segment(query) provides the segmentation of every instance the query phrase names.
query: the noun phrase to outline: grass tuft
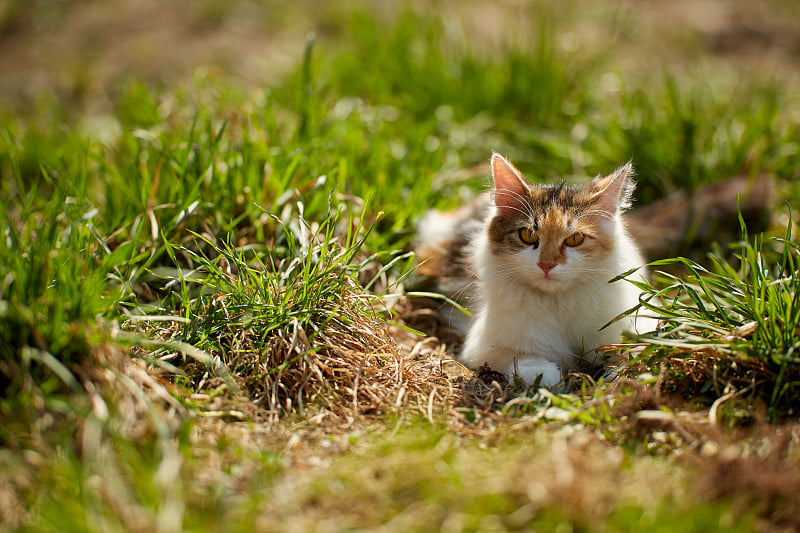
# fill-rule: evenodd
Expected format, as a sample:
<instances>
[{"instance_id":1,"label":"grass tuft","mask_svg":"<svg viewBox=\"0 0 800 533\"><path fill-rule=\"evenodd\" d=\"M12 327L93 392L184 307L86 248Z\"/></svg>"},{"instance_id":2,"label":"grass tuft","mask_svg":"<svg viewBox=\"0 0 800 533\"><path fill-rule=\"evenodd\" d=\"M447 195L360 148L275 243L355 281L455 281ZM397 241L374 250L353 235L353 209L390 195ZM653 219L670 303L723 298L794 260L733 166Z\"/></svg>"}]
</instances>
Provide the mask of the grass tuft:
<instances>
[{"instance_id":1,"label":"grass tuft","mask_svg":"<svg viewBox=\"0 0 800 533\"><path fill-rule=\"evenodd\" d=\"M749 238L742 220L743 241L734 252L731 263L719 252L709 254L709 268L685 258L666 259L650 263L652 267L681 267L687 274L679 276L659 270L656 275L663 283L632 282L643 291L639 304L631 312L648 311L661 320L657 332L638 337L646 346L640 359L671 374L669 381L684 395L692 397L706 396L721 401L743 395L766 402L769 417L773 422L784 416L796 416L796 404L800 398L800 358L796 353L800 345L796 337L800 327L800 266L798 262L799 245L791 240L792 221L789 220L784 237L765 240L763 233Z\"/></svg>"},{"instance_id":2,"label":"grass tuft","mask_svg":"<svg viewBox=\"0 0 800 533\"><path fill-rule=\"evenodd\" d=\"M427 400L432 390L415 369L425 366L418 362L402 361L386 333L387 300L395 297L390 293L409 271L414 258L407 254L397 256L386 265L403 264L398 276L379 266L384 254L364 255L363 246L374 225L345 218L339 209L317 224L303 219L301 202L294 209L285 211L282 219L272 216L279 226L270 247L255 245L237 247L206 235L195 234L195 241L179 246L167 245L167 254L176 262L173 268L158 267L151 273L164 284L159 290L165 297L140 308L156 315L135 315L141 334L167 342L193 346L225 364L250 399L274 415L300 410L310 403L322 403L332 409L350 405L357 413L384 413L418 401ZM184 385L199 393L209 385L210 369L184 357L168 346L151 354L160 363L169 363L185 371Z\"/></svg>"}]
</instances>

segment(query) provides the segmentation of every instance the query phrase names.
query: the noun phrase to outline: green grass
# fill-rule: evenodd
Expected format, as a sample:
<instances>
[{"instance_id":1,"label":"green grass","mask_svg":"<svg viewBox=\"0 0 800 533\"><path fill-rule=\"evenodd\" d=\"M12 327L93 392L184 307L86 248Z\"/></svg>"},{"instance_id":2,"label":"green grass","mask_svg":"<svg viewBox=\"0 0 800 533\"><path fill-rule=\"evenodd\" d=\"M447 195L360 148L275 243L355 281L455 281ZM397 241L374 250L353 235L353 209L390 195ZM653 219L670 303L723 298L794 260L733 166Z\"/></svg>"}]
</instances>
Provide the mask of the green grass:
<instances>
[{"instance_id":1,"label":"green grass","mask_svg":"<svg viewBox=\"0 0 800 533\"><path fill-rule=\"evenodd\" d=\"M658 333L639 339L647 344L634 371L646 376L615 389L611 385L554 395L519 392L517 403L459 404L433 396L422 398L424 419L400 398L359 417L344 409L362 398L373 370L395 368L381 327L391 315L382 304L404 288L416 223L430 207L455 206L488 183L483 175L460 181L436 180L443 174L485 162L493 150L506 154L532 179L603 173L632 158L638 171L638 198L644 202L740 174L772 173L791 194L800 170L797 112L789 73L727 63L670 41L685 68L677 69L645 38L654 60L635 62L628 53L637 15L571 1L561 7L538 3L498 10L500 36L479 33L467 8L394 5L383 14L365 6L327 11L318 37L295 51L299 64L289 77L256 88L212 71L172 87L126 77L110 89L104 121L92 123L89 103L44 96L29 106L0 108L0 462L1 530L252 530L254 522L269 530L333 520L338 528L411 530L521 528L585 531L672 530L671 514L679 513L686 531L746 530L785 500L745 489L731 497L707 497L687 489L710 475L704 470L644 453L660 430L640 426L619 405L678 414L646 393L662 368L662 389L711 409L734 427L752 421L763 404L772 422L796 419L797 383L798 269L790 222L782 240L747 235L733 259L715 252L703 265L679 258L653 265L681 264L686 272L642 287L649 307L665 320ZM334 361L346 350L378 354L351 383ZM723 443L697 430L695 448ZM659 486L654 497L642 501L642 479ZM569 484L558 477L567 462L577 475ZM754 497L753 511L737 512L738 501ZM209 13L224 18L226 7L210 2ZM602 29L600 40L584 30L587 22ZM17 20L11 11L0 16L0 26ZM756 405L739 415L737 401ZM349 512L353 501L374 502ZM597 474L583 485L580 473ZM550 476L535 487L540 470Z\"/></svg>"},{"instance_id":2,"label":"green grass","mask_svg":"<svg viewBox=\"0 0 800 533\"><path fill-rule=\"evenodd\" d=\"M790 219L784 238L773 238L766 242L762 233L749 239L743 222L744 239L731 262L718 252L709 254L709 269L686 258L662 260L651 263L653 267L679 265L687 272L682 276L658 272L663 282L658 284L632 282L642 289L641 304L631 311L652 314L660 319L658 331L638 338L649 345L642 357L649 358L649 365L675 357L696 359L699 351L709 349L717 356L702 365L699 395L706 393L713 399L726 395L746 395L752 399L760 399L766 403L770 419L774 421L782 416L795 417L800 384L797 331L800 326L800 270L797 259L799 247L792 239L792 223Z\"/></svg>"}]
</instances>

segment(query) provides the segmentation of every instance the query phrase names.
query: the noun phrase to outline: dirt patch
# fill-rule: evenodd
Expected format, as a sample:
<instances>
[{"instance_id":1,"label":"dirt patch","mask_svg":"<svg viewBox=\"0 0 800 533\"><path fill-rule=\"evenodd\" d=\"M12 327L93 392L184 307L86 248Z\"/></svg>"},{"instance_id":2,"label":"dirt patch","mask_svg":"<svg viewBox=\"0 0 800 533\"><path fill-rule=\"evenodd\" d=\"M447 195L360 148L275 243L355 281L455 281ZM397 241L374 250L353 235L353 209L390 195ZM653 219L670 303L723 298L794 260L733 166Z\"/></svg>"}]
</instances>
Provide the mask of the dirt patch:
<instances>
[{"instance_id":1,"label":"dirt patch","mask_svg":"<svg viewBox=\"0 0 800 533\"><path fill-rule=\"evenodd\" d=\"M239 78L247 85L256 85L282 78L301 56L307 33L314 29L309 17L301 17L302 5L287 8L282 2L253 3L240 1L226 2L180 0L173 2L119 0L52 3L48 1L21 2L10 0L0 6L0 62L0 97L8 101L27 102L52 94L76 102L84 99L101 98L121 80L134 76L155 83L174 83L187 79L200 68L215 69Z\"/></svg>"},{"instance_id":2,"label":"dirt patch","mask_svg":"<svg viewBox=\"0 0 800 533\"><path fill-rule=\"evenodd\" d=\"M800 33L797 26L797 18L800 13L795 3L775 1L733 1L721 2L713 0L678 0L667 2L652 1L635 2L635 7L641 11L643 18L655 32L669 27L695 37L711 52L725 57L751 61L776 61L785 62L785 66L796 69L795 57L800 48Z\"/></svg>"},{"instance_id":3,"label":"dirt patch","mask_svg":"<svg viewBox=\"0 0 800 533\"><path fill-rule=\"evenodd\" d=\"M198 72L215 71L238 78L244 86L257 86L281 80L299 61L308 35L335 33L336 17L343 9L318 0L288 3L272 0L257 2L212 0L160 2L153 0L124 0L56 2L45 0L4 0L0 8L0 100L16 105L54 95L73 103L103 98L119 82L134 76L159 85L186 80ZM728 2L683 0L674 2L633 2L622 10L635 19L640 31L628 37L631 45L618 50L634 59L642 48L640 40L657 37L668 48L670 43L694 40L709 51L730 60L780 65L786 71L797 72L795 57L800 49L799 12L792 2L751 2L743 0ZM494 43L507 34L505 27L517 17L519 8L512 3L490 6L478 1L457 5L469 34ZM576 29L592 42L602 37L588 20ZM416 7L437 16L453 12L453 8L421 4ZM592 4L590 14L619 9L619 3ZM382 12L392 12L399 2L387 2ZM652 61L652 57L639 57L636 61Z\"/></svg>"}]
</instances>

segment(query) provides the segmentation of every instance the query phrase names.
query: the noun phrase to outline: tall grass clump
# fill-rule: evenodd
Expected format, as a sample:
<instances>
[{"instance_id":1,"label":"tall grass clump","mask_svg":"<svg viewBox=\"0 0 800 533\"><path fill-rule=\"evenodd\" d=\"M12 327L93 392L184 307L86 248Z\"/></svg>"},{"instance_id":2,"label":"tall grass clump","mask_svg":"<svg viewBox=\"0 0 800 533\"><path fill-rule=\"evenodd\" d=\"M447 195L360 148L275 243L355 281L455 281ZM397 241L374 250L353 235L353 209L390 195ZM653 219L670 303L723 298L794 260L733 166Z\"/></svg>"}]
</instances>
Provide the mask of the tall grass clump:
<instances>
[{"instance_id":1,"label":"tall grass clump","mask_svg":"<svg viewBox=\"0 0 800 533\"><path fill-rule=\"evenodd\" d=\"M94 475L103 475L106 482L121 486L123 475L110 482L124 465L115 451L136 441L137 465L150 470L164 460L166 442L175 435L185 411L159 381L145 371L113 337L120 298L127 293L119 289L130 246L122 246L112 251L101 234L106 232L103 213L91 202L92 151L90 145L58 132L41 133L0 130L0 172L5 200L0 206L0 442L6 453L0 460L0 471L12 501L25 501L25 507L4 508L1 521L12 528L38 520L43 514L62 527L85 530L93 512L113 508L87 481ZM36 514L24 510L35 507Z\"/></svg>"},{"instance_id":2,"label":"tall grass clump","mask_svg":"<svg viewBox=\"0 0 800 533\"><path fill-rule=\"evenodd\" d=\"M774 422L784 416L796 416L800 392L800 337L800 245L792 241L790 220L784 237L765 240L762 233L749 238L742 221L744 239L729 262L719 251L709 254L709 268L685 258L666 259L650 263L654 267L681 267L687 274L680 276L660 271L656 275L664 284L634 283L643 291L637 311L647 310L660 319L659 330L638 338L647 345L642 356L649 364L665 368L667 381L681 394L714 397L718 403L738 395L764 401L770 419Z\"/></svg>"},{"instance_id":3,"label":"tall grass clump","mask_svg":"<svg viewBox=\"0 0 800 533\"><path fill-rule=\"evenodd\" d=\"M98 340L96 322L105 312L105 274L112 266L106 262L96 260L94 254L98 247L98 238L91 221L99 212L86 200L87 170L85 152L70 158L63 154L52 161L43 160L39 169L33 169L26 157L38 147L33 142L17 142L6 129L0 139L8 164L3 170L6 180L7 201L0 203L0 355L0 396L14 396L22 389L29 391L43 385L53 391L65 386L78 389L77 383L69 368L86 362L90 357L90 345Z\"/></svg>"},{"instance_id":4,"label":"tall grass clump","mask_svg":"<svg viewBox=\"0 0 800 533\"><path fill-rule=\"evenodd\" d=\"M182 245L165 244L175 268L154 268L149 283L164 282L158 291L165 295L160 301L138 307L145 314L131 316L132 322L149 323L148 334L166 342L165 347L153 353L160 363L174 364L185 372L185 385L198 392L208 383L210 370L183 358L171 346L188 344L222 361L252 400L276 413L304 407L307 402L317 400L332 402L342 388L353 390L354 370L367 364L369 370L394 353L380 320L389 309L382 303L390 290L406 276L413 261L410 254L366 254L364 244L375 223L365 226L363 218L354 220L345 217L340 208L318 223L304 220L300 201L281 215L270 215L277 227L268 246L255 243L239 247L226 240L195 233L195 240ZM391 267L401 266L400 278L390 276ZM166 317L171 325L161 325Z\"/></svg>"}]
</instances>

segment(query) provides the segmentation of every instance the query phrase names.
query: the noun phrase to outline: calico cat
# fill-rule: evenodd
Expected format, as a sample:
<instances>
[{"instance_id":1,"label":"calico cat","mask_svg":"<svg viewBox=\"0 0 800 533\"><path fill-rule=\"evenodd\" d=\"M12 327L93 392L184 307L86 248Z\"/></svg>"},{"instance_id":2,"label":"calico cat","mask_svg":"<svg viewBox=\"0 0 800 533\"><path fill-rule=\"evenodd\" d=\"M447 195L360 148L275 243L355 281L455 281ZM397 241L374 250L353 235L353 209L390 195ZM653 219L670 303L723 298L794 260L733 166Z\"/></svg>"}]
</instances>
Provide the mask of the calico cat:
<instances>
[{"instance_id":1,"label":"calico cat","mask_svg":"<svg viewBox=\"0 0 800 533\"><path fill-rule=\"evenodd\" d=\"M493 154L491 161L494 192L485 199L476 200L451 216L433 211L421 225L422 255L434 258L428 270L435 269L449 293L471 293L466 303L473 313L460 359L469 367L476 369L487 363L491 368L533 383L540 375L542 386L553 386L562 379L562 370L575 365L579 359L596 364L598 356L594 351L600 345L619 342L622 330L646 332L656 326L650 319L629 317L602 328L612 319L638 303L638 289L624 281L608 283L617 275L644 264L644 260L625 228L623 213L629 206L634 184L631 178L632 168L630 162L608 176L596 178L582 187L530 185L514 166L498 154Z\"/></svg>"}]
</instances>

